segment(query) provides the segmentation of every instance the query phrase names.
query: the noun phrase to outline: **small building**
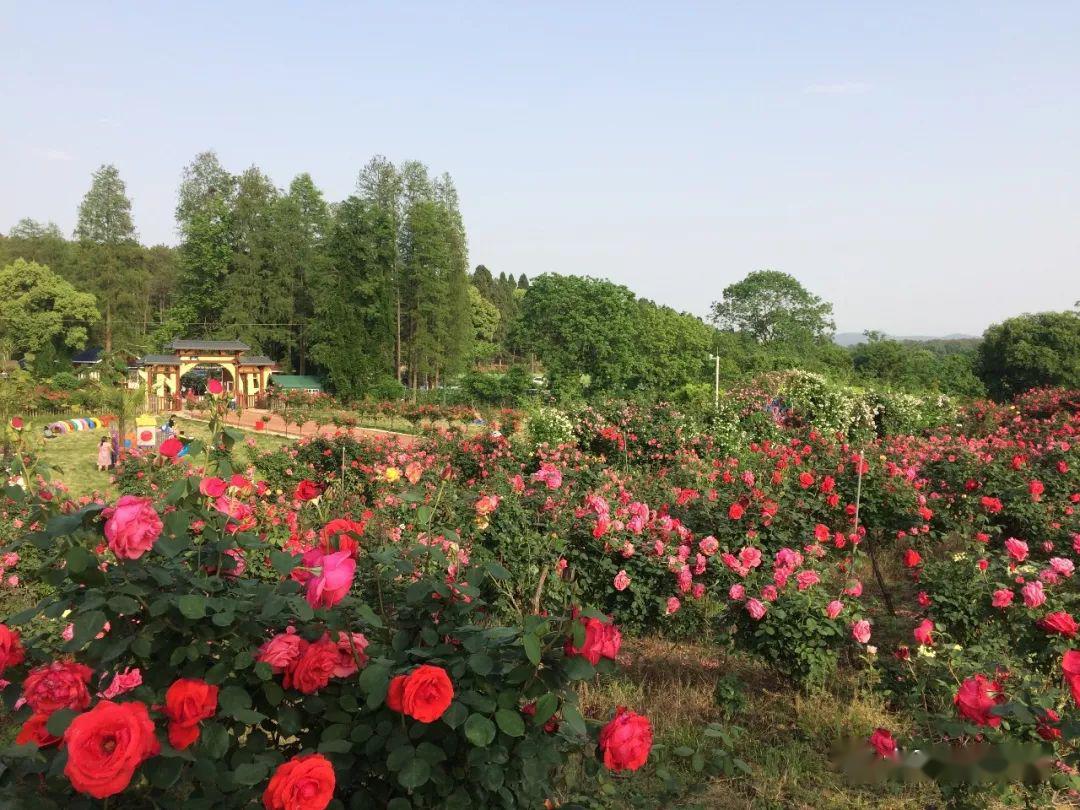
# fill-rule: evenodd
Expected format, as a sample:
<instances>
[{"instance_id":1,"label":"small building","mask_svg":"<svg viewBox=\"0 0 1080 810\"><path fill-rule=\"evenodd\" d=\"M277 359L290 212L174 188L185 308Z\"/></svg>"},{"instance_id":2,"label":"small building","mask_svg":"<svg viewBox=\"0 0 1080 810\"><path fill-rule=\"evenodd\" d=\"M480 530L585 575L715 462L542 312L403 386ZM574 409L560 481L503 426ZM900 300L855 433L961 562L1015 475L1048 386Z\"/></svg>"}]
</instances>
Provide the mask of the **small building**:
<instances>
[{"instance_id":1,"label":"small building","mask_svg":"<svg viewBox=\"0 0 1080 810\"><path fill-rule=\"evenodd\" d=\"M205 367L218 368L225 391L231 394L241 408L256 406L265 398L270 377L277 363L267 356L249 354L251 347L239 340L175 340L165 346L163 353L144 355L138 362L140 380L145 386L150 407L156 409L180 408L184 385L182 379L192 371Z\"/></svg>"},{"instance_id":2,"label":"small building","mask_svg":"<svg viewBox=\"0 0 1080 810\"><path fill-rule=\"evenodd\" d=\"M318 378L308 375L290 375L273 373L270 378L270 387L285 391L294 390L301 390L310 393L321 393L325 390L322 383Z\"/></svg>"}]
</instances>

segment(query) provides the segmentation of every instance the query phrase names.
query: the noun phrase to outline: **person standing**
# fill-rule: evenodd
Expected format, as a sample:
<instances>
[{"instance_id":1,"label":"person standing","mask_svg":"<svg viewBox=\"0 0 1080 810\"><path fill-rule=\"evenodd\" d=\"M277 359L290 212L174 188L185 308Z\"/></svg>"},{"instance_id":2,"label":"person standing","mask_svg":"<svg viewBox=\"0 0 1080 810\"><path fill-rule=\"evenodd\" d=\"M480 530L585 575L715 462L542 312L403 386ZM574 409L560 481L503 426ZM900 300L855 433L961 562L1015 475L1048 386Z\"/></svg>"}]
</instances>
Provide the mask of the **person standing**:
<instances>
[{"instance_id":1,"label":"person standing","mask_svg":"<svg viewBox=\"0 0 1080 810\"><path fill-rule=\"evenodd\" d=\"M100 471L108 470L112 465L113 461L113 450L108 436L102 436L97 449L97 469Z\"/></svg>"}]
</instances>

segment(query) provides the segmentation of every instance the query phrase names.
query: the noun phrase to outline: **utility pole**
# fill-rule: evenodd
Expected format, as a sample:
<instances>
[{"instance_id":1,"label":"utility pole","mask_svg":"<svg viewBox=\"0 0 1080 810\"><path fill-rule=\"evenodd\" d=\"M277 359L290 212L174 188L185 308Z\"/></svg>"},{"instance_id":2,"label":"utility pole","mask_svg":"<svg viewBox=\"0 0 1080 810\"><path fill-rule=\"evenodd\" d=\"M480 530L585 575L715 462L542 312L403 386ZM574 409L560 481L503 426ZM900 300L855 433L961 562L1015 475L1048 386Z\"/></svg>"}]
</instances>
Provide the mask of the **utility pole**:
<instances>
[{"instance_id":1,"label":"utility pole","mask_svg":"<svg viewBox=\"0 0 1080 810\"><path fill-rule=\"evenodd\" d=\"M719 372L720 356L717 354L710 354L709 359L714 361L715 365L714 384L714 410L718 410L719 404Z\"/></svg>"}]
</instances>

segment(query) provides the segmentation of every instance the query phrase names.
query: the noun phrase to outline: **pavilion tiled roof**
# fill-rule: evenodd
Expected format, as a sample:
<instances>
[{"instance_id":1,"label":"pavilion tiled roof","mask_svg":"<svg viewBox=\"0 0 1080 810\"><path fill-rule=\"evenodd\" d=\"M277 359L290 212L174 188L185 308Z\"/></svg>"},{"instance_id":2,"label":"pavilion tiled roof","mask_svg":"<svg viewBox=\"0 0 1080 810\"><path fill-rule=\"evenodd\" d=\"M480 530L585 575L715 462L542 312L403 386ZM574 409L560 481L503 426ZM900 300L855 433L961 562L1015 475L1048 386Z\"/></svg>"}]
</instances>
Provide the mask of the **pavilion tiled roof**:
<instances>
[{"instance_id":1,"label":"pavilion tiled roof","mask_svg":"<svg viewBox=\"0 0 1080 810\"><path fill-rule=\"evenodd\" d=\"M200 340L178 339L167 344L164 348L176 351L213 351L242 352L250 350L250 346L238 340Z\"/></svg>"}]
</instances>

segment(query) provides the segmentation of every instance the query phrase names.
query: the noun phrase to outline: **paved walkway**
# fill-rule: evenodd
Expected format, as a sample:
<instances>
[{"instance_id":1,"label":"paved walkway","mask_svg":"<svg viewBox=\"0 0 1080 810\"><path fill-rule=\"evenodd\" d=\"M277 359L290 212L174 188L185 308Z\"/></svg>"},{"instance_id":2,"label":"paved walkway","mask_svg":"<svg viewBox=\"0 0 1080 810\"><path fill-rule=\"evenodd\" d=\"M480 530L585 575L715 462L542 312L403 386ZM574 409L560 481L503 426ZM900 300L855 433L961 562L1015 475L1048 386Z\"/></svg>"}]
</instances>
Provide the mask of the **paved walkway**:
<instances>
[{"instance_id":1,"label":"paved walkway","mask_svg":"<svg viewBox=\"0 0 1080 810\"><path fill-rule=\"evenodd\" d=\"M339 428L333 425L319 425L311 421L299 427L294 424L286 425L281 417L268 411L257 409L247 409L238 415L230 415L228 422L229 426L251 431L292 438L303 436L308 437L317 435L332 436L344 431L355 437L370 436L395 437L401 447L409 447L418 439L415 435L371 428ZM192 412L185 411L177 414L179 418L206 423L207 420L197 416Z\"/></svg>"}]
</instances>

